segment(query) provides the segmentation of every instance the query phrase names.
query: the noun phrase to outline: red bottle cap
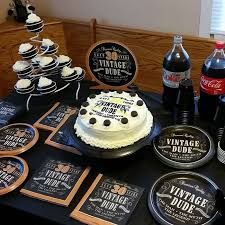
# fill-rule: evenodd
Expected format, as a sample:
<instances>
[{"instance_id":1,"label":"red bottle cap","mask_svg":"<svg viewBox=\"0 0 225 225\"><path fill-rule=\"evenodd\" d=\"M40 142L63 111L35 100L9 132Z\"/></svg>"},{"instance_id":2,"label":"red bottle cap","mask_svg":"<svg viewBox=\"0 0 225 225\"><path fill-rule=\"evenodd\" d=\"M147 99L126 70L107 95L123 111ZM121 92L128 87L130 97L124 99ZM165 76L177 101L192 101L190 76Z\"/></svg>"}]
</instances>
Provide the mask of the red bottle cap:
<instances>
[{"instance_id":1,"label":"red bottle cap","mask_svg":"<svg viewBox=\"0 0 225 225\"><path fill-rule=\"evenodd\" d=\"M225 43L222 41L217 41L216 44L216 49L223 49L225 45Z\"/></svg>"}]
</instances>

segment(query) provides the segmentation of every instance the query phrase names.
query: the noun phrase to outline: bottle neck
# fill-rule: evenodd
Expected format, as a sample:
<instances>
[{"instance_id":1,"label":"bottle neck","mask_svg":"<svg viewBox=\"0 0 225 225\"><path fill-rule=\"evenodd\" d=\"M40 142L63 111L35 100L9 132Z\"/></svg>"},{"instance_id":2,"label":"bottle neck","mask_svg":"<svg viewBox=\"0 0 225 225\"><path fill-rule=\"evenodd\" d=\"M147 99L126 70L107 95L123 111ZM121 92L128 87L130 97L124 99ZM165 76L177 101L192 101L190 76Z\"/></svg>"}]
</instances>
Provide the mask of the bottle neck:
<instances>
[{"instance_id":1,"label":"bottle neck","mask_svg":"<svg viewBox=\"0 0 225 225\"><path fill-rule=\"evenodd\" d=\"M184 51L185 51L183 47L182 43L175 43L174 42L172 51L179 50L177 49Z\"/></svg>"},{"instance_id":2,"label":"bottle neck","mask_svg":"<svg viewBox=\"0 0 225 225\"><path fill-rule=\"evenodd\" d=\"M225 58L224 50L222 49L215 49L212 55L212 57L221 58Z\"/></svg>"}]
</instances>

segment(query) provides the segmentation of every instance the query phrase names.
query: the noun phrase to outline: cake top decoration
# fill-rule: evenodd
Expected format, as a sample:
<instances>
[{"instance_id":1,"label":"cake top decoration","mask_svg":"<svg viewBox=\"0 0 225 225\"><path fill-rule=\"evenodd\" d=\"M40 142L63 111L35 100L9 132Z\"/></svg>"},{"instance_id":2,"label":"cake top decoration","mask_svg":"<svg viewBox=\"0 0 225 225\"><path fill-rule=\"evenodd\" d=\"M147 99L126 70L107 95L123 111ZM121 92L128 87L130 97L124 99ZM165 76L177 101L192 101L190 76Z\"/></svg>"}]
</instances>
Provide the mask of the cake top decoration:
<instances>
[{"instance_id":1,"label":"cake top decoration","mask_svg":"<svg viewBox=\"0 0 225 225\"><path fill-rule=\"evenodd\" d=\"M31 65L26 61L18 61L13 65L13 69L16 71L22 71Z\"/></svg>"},{"instance_id":2,"label":"cake top decoration","mask_svg":"<svg viewBox=\"0 0 225 225\"><path fill-rule=\"evenodd\" d=\"M84 107L90 106L88 105L90 104L86 101L87 102L83 102L82 105Z\"/></svg>"},{"instance_id":3,"label":"cake top decoration","mask_svg":"<svg viewBox=\"0 0 225 225\"><path fill-rule=\"evenodd\" d=\"M52 80L45 77L40 76L42 77L39 78L38 87L43 88L41 87L45 87L48 86L52 84Z\"/></svg>"},{"instance_id":4,"label":"cake top decoration","mask_svg":"<svg viewBox=\"0 0 225 225\"><path fill-rule=\"evenodd\" d=\"M31 85L31 81L28 79L21 79L17 81L16 86L18 89L26 88L30 86Z\"/></svg>"},{"instance_id":5,"label":"cake top decoration","mask_svg":"<svg viewBox=\"0 0 225 225\"><path fill-rule=\"evenodd\" d=\"M106 90L101 91L104 93L109 93L109 90L106 89Z\"/></svg>"},{"instance_id":6,"label":"cake top decoration","mask_svg":"<svg viewBox=\"0 0 225 225\"><path fill-rule=\"evenodd\" d=\"M103 122L104 126L110 126L111 123L110 120L104 120L104 124Z\"/></svg>"},{"instance_id":7,"label":"cake top decoration","mask_svg":"<svg viewBox=\"0 0 225 225\"><path fill-rule=\"evenodd\" d=\"M87 110L85 109L81 109L80 112L81 115L85 115L87 112Z\"/></svg>"},{"instance_id":8,"label":"cake top decoration","mask_svg":"<svg viewBox=\"0 0 225 225\"><path fill-rule=\"evenodd\" d=\"M136 93L135 92L131 92L130 95L131 97L135 97L136 95Z\"/></svg>"},{"instance_id":9,"label":"cake top decoration","mask_svg":"<svg viewBox=\"0 0 225 225\"><path fill-rule=\"evenodd\" d=\"M62 63L64 63L70 61L70 57L63 55L59 55L58 59L57 57L57 62Z\"/></svg>"},{"instance_id":10,"label":"cake top decoration","mask_svg":"<svg viewBox=\"0 0 225 225\"><path fill-rule=\"evenodd\" d=\"M70 75L74 73L75 70L72 68L66 66L64 67L63 68L61 73L63 77L64 76L65 77Z\"/></svg>"},{"instance_id":11,"label":"cake top decoration","mask_svg":"<svg viewBox=\"0 0 225 225\"><path fill-rule=\"evenodd\" d=\"M27 23L33 23L41 21L41 18L35 14L34 13L30 13L32 14L29 14L27 19L26 22Z\"/></svg>"},{"instance_id":12,"label":"cake top decoration","mask_svg":"<svg viewBox=\"0 0 225 225\"><path fill-rule=\"evenodd\" d=\"M97 122L95 118L90 118L89 123L93 125L94 124Z\"/></svg>"},{"instance_id":13,"label":"cake top decoration","mask_svg":"<svg viewBox=\"0 0 225 225\"><path fill-rule=\"evenodd\" d=\"M143 101L142 100L138 100L137 103L138 106L142 106L143 105Z\"/></svg>"},{"instance_id":14,"label":"cake top decoration","mask_svg":"<svg viewBox=\"0 0 225 225\"><path fill-rule=\"evenodd\" d=\"M139 114L135 111L132 111L131 114L132 117L137 117L138 115Z\"/></svg>"},{"instance_id":15,"label":"cake top decoration","mask_svg":"<svg viewBox=\"0 0 225 225\"><path fill-rule=\"evenodd\" d=\"M43 67L49 64L53 61L53 58L51 57L42 57L40 61L40 66Z\"/></svg>"},{"instance_id":16,"label":"cake top decoration","mask_svg":"<svg viewBox=\"0 0 225 225\"><path fill-rule=\"evenodd\" d=\"M49 39L43 39L42 42L42 46L47 46L45 47L50 46L54 45L54 42Z\"/></svg>"},{"instance_id":17,"label":"cake top decoration","mask_svg":"<svg viewBox=\"0 0 225 225\"><path fill-rule=\"evenodd\" d=\"M124 118L121 119L121 123L123 124L127 124L128 123L128 119L124 117Z\"/></svg>"},{"instance_id":18,"label":"cake top decoration","mask_svg":"<svg viewBox=\"0 0 225 225\"><path fill-rule=\"evenodd\" d=\"M88 97L91 99L95 98L97 96L94 94L92 94Z\"/></svg>"},{"instance_id":19,"label":"cake top decoration","mask_svg":"<svg viewBox=\"0 0 225 225\"><path fill-rule=\"evenodd\" d=\"M28 43L24 43L20 45L19 48L19 52L22 53L29 51L33 46L32 44Z\"/></svg>"}]
</instances>

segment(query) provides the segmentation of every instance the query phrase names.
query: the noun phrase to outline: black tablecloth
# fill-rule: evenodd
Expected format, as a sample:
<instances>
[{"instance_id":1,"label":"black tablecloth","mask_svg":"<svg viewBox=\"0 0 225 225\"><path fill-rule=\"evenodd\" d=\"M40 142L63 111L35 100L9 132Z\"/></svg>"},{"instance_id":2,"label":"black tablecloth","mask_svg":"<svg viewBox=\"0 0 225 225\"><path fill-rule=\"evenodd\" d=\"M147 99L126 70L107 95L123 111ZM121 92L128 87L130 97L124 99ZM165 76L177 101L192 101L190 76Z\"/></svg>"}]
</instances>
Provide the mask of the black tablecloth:
<instances>
[{"instance_id":1,"label":"black tablecloth","mask_svg":"<svg viewBox=\"0 0 225 225\"><path fill-rule=\"evenodd\" d=\"M1 217L1 221L6 220L2 224L11 224L10 220L14 219L18 222L25 222L39 225L44 224L78 225L82 223L70 218L69 215L78 203L87 190L94 179L99 172L104 174L145 188L144 193L139 203L129 221L128 225L150 225L157 224L153 219L147 207L147 196L150 189L154 182L161 176L175 170L166 166L159 161L155 155L151 146L145 147L133 155L123 159L109 160L96 160L66 152L44 144L44 142L50 133L39 129L40 138L37 144L31 149L20 156L26 160L30 168L28 179L32 176L36 169L38 168L45 158L68 159L72 160L76 163L80 163L90 165L92 169L90 174L81 187L71 203L67 208L24 196L19 191L24 184L21 187L5 196L0 196ZM93 90L89 90L90 83L86 81L82 82L79 101L75 101L75 86L55 95L50 95L41 97L31 98L30 111L19 118L15 122L26 122L32 124L57 101L79 106ZM211 179L225 192L225 166L214 157L214 159L202 167L194 170L194 171L205 175ZM145 100L154 115L160 122L163 127L173 124L170 113L163 110L160 100L160 96L156 94L152 94L140 93L141 97ZM20 96L14 92L6 99L16 104L25 104L27 96ZM197 118L195 123L203 128L207 129L208 125Z\"/></svg>"}]
</instances>

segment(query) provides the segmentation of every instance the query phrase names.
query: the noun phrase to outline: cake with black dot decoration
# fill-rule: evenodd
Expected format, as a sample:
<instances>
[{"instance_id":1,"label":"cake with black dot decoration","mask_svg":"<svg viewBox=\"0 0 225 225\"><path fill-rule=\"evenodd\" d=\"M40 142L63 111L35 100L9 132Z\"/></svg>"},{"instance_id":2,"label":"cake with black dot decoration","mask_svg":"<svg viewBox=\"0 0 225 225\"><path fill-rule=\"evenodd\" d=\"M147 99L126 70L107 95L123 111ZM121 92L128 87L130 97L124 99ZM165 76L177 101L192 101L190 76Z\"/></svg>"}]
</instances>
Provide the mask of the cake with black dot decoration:
<instances>
[{"instance_id":1,"label":"cake with black dot decoration","mask_svg":"<svg viewBox=\"0 0 225 225\"><path fill-rule=\"evenodd\" d=\"M105 149L116 149L130 145L147 136L151 131L153 124L153 116L146 106L143 100L135 93L130 93L122 91L103 91L99 94L91 94L82 105L74 126L76 135L81 138L82 141L92 146Z\"/></svg>"}]
</instances>

